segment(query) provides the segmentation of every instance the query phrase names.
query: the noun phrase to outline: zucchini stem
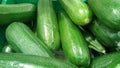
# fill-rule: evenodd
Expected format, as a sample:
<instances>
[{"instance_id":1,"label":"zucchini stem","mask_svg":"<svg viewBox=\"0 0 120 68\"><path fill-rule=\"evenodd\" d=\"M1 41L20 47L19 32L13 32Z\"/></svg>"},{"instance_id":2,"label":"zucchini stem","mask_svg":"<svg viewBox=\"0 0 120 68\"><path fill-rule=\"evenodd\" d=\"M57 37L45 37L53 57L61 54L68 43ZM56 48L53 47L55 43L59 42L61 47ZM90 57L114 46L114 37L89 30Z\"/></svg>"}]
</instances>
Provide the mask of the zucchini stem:
<instances>
[{"instance_id":1,"label":"zucchini stem","mask_svg":"<svg viewBox=\"0 0 120 68\"><path fill-rule=\"evenodd\" d=\"M101 53L105 54L106 52L105 48L95 39L96 40L92 40L90 43L89 48L90 48Z\"/></svg>"}]
</instances>

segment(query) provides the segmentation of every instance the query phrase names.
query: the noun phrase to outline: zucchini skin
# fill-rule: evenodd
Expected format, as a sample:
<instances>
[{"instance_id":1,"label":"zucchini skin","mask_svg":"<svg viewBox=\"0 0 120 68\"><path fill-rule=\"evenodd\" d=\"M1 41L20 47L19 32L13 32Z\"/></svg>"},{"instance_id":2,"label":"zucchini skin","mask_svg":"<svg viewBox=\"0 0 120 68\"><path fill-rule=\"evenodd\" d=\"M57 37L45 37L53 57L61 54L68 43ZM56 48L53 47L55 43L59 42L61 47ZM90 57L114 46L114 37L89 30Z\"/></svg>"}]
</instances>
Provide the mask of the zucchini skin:
<instances>
[{"instance_id":1,"label":"zucchini skin","mask_svg":"<svg viewBox=\"0 0 120 68\"><path fill-rule=\"evenodd\" d=\"M86 44L85 40L82 35L80 29L79 31L79 27L78 29L74 23L73 24L70 18L68 17L64 11L61 11L58 16L59 22L60 35L61 39L62 46L65 57L74 64L78 65L79 66L88 66L90 62L90 59L89 50L87 46L87 42Z\"/></svg>"},{"instance_id":2,"label":"zucchini skin","mask_svg":"<svg viewBox=\"0 0 120 68\"><path fill-rule=\"evenodd\" d=\"M57 20L55 12L53 8L52 1L50 0L39 0L38 3L38 7L37 22L37 35L39 38L40 39L52 50L58 50L60 47L60 42L59 33Z\"/></svg>"},{"instance_id":3,"label":"zucchini skin","mask_svg":"<svg viewBox=\"0 0 120 68\"><path fill-rule=\"evenodd\" d=\"M15 0L17 4L22 3L31 3L37 6L38 0Z\"/></svg>"},{"instance_id":4,"label":"zucchini skin","mask_svg":"<svg viewBox=\"0 0 120 68\"><path fill-rule=\"evenodd\" d=\"M33 4L23 3L25 4L7 4L3 5L5 4L0 4L0 25L4 25L9 24L16 21L17 22L25 22L25 23L30 21L33 20L34 16L35 16L36 8Z\"/></svg>"},{"instance_id":5,"label":"zucchini skin","mask_svg":"<svg viewBox=\"0 0 120 68\"><path fill-rule=\"evenodd\" d=\"M120 9L119 8L120 4L120 0L108 0L110 1L106 0L88 0L88 3L91 8L99 20L105 25L111 29L116 30L120 30Z\"/></svg>"},{"instance_id":6,"label":"zucchini skin","mask_svg":"<svg viewBox=\"0 0 120 68\"><path fill-rule=\"evenodd\" d=\"M59 0L60 3L66 12L74 23L80 26L84 26L88 24L89 24L92 19L92 12L88 5L81 0Z\"/></svg>"},{"instance_id":7,"label":"zucchini skin","mask_svg":"<svg viewBox=\"0 0 120 68\"><path fill-rule=\"evenodd\" d=\"M61 60L60 60L53 58L44 57L32 55L28 55L15 53L11 54L13 53L6 54L2 53L0 53L0 68L30 68L28 67L33 68L78 68L78 67L68 62Z\"/></svg>"},{"instance_id":8,"label":"zucchini skin","mask_svg":"<svg viewBox=\"0 0 120 68\"><path fill-rule=\"evenodd\" d=\"M14 22L12 23L7 27L6 32L6 38L9 44L10 44L14 51L18 52L19 53L20 52L21 53L33 55L37 55L47 57L54 57L53 53L47 48L49 47L46 47L46 46L42 41L38 39L30 29L29 27L28 27L24 24L20 22ZM17 35L16 33L17 31Z\"/></svg>"},{"instance_id":9,"label":"zucchini skin","mask_svg":"<svg viewBox=\"0 0 120 68\"><path fill-rule=\"evenodd\" d=\"M1 0L0 4L15 4L16 3L15 0Z\"/></svg>"},{"instance_id":10,"label":"zucchini skin","mask_svg":"<svg viewBox=\"0 0 120 68\"><path fill-rule=\"evenodd\" d=\"M119 56L120 58L120 52L114 52L112 53L111 53L101 56L94 58L92 62L91 63L90 68L119 68L120 66L120 61Z\"/></svg>"}]
</instances>

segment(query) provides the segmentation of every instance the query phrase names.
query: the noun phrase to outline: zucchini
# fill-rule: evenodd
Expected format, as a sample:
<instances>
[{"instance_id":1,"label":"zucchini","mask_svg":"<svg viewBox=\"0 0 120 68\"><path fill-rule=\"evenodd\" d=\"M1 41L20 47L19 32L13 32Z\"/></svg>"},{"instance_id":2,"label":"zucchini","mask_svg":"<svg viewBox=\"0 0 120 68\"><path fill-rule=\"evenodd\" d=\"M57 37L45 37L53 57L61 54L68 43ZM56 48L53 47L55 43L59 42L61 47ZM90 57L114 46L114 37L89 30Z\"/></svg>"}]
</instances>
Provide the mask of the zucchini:
<instances>
[{"instance_id":1,"label":"zucchini","mask_svg":"<svg viewBox=\"0 0 120 68\"><path fill-rule=\"evenodd\" d=\"M6 38L9 44L10 44L14 51L19 52L17 53L21 53L33 55L37 55L47 57L54 57L53 53L49 50L47 46L40 40L38 39L30 29L29 27L28 27L24 24L20 22L14 22L8 26L6 30ZM16 33L17 31L17 35Z\"/></svg>"},{"instance_id":2,"label":"zucchini","mask_svg":"<svg viewBox=\"0 0 120 68\"><path fill-rule=\"evenodd\" d=\"M120 7L119 9L120 4L120 0L108 0L110 1L106 0L88 0L88 3L91 8L97 17L101 22L102 23L111 29L116 30L120 30Z\"/></svg>"},{"instance_id":3,"label":"zucchini","mask_svg":"<svg viewBox=\"0 0 120 68\"><path fill-rule=\"evenodd\" d=\"M119 68L120 66L120 61L119 56L120 58L120 52L115 52L111 53L101 56L94 58L92 62L91 63L90 67L88 68Z\"/></svg>"},{"instance_id":4,"label":"zucchini","mask_svg":"<svg viewBox=\"0 0 120 68\"><path fill-rule=\"evenodd\" d=\"M15 0L1 0L1 4L15 4L16 3Z\"/></svg>"},{"instance_id":5,"label":"zucchini","mask_svg":"<svg viewBox=\"0 0 120 68\"><path fill-rule=\"evenodd\" d=\"M56 50L60 48L60 41L59 36L58 25L56 16L55 12L53 8L52 1L50 0L39 0L38 2L38 6L37 21L37 35L39 38L40 39L52 50Z\"/></svg>"},{"instance_id":6,"label":"zucchini","mask_svg":"<svg viewBox=\"0 0 120 68\"><path fill-rule=\"evenodd\" d=\"M9 54L11 53L7 54L0 53L0 68L79 68L74 65L68 62L61 60L60 60L53 58L44 57L31 55L17 54L19 53L11 54L13 53Z\"/></svg>"},{"instance_id":7,"label":"zucchini","mask_svg":"<svg viewBox=\"0 0 120 68\"><path fill-rule=\"evenodd\" d=\"M90 22L92 18L92 12L88 5L81 0L59 0L60 3L66 12L74 23L78 25L83 26L87 25L89 22L90 24Z\"/></svg>"},{"instance_id":8,"label":"zucchini","mask_svg":"<svg viewBox=\"0 0 120 68\"><path fill-rule=\"evenodd\" d=\"M110 29L104 25L99 21L98 20L94 20L92 24L89 25L89 28L92 33L106 46L111 48L112 46L112 50L114 48L120 47L120 32L119 31L115 31Z\"/></svg>"},{"instance_id":9,"label":"zucchini","mask_svg":"<svg viewBox=\"0 0 120 68\"><path fill-rule=\"evenodd\" d=\"M75 64L79 66L88 66L90 62L90 58L89 51L87 46L87 42L86 44L84 37L83 39L83 35L82 35L80 30L78 29L76 25L72 23L71 19L69 18L65 12L61 11L58 16L59 22L60 35L62 44L63 51L65 56L68 60L74 64Z\"/></svg>"},{"instance_id":10,"label":"zucchini","mask_svg":"<svg viewBox=\"0 0 120 68\"><path fill-rule=\"evenodd\" d=\"M0 4L0 25L8 24L14 22L14 21L21 22L28 22L32 20L33 20L33 17L34 19L36 9L34 5L32 4L25 3L23 4L7 4L3 5L5 4Z\"/></svg>"},{"instance_id":11,"label":"zucchini","mask_svg":"<svg viewBox=\"0 0 120 68\"><path fill-rule=\"evenodd\" d=\"M88 44L88 47L98 52L105 54L106 52L106 51L102 44L89 32L85 30L83 30L82 33L85 39Z\"/></svg>"}]
</instances>

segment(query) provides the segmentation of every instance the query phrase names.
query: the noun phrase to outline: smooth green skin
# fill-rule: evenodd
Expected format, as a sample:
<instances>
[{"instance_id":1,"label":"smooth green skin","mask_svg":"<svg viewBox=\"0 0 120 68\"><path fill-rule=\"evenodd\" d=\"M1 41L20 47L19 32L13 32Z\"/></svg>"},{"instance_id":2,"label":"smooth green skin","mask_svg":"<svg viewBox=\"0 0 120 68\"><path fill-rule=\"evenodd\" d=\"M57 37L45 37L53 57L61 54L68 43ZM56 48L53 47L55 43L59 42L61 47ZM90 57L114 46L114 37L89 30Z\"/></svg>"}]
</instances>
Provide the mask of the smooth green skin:
<instances>
[{"instance_id":1,"label":"smooth green skin","mask_svg":"<svg viewBox=\"0 0 120 68\"><path fill-rule=\"evenodd\" d=\"M48 47L52 50L56 50L60 48L60 42L59 33L57 20L55 12L53 8L52 1L50 0L39 0L38 5L37 21L37 35Z\"/></svg>"},{"instance_id":2,"label":"smooth green skin","mask_svg":"<svg viewBox=\"0 0 120 68\"><path fill-rule=\"evenodd\" d=\"M74 23L81 26L85 26L85 25L89 24L92 18L92 13L90 9L87 4L83 2L80 0L59 0L60 3L66 12Z\"/></svg>"},{"instance_id":3,"label":"smooth green skin","mask_svg":"<svg viewBox=\"0 0 120 68\"><path fill-rule=\"evenodd\" d=\"M101 22L112 29L116 30L120 30L120 0L88 0L88 3L91 8L95 14L100 20Z\"/></svg>"},{"instance_id":4,"label":"smooth green skin","mask_svg":"<svg viewBox=\"0 0 120 68\"><path fill-rule=\"evenodd\" d=\"M119 47L120 45L120 40L119 42L120 38L120 33L118 30L117 32L109 29L109 28L105 26L100 22L96 20L92 21L94 22L89 26L89 28L94 35L101 41L102 41L102 43L108 47Z\"/></svg>"},{"instance_id":5,"label":"smooth green skin","mask_svg":"<svg viewBox=\"0 0 120 68\"><path fill-rule=\"evenodd\" d=\"M18 53L14 54L11 53L7 54L0 53L0 68L79 68L74 65L68 62L61 60L53 58L50 58L38 56L29 55L19 54Z\"/></svg>"},{"instance_id":6,"label":"smooth green skin","mask_svg":"<svg viewBox=\"0 0 120 68\"><path fill-rule=\"evenodd\" d=\"M120 58L119 60L120 56L120 52L115 52L111 53L101 56L94 58L92 62L91 63L90 68L120 68Z\"/></svg>"},{"instance_id":7,"label":"smooth green skin","mask_svg":"<svg viewBox=\"0 0 120 68\"><path fill-rule=\"evenodd\" d=\"M38 0L15 0L17 4L18 3L31 3L37 6Z\"/></svg>"},{"instance_id":8,"label":"smooth green skin","mask_svg":"<svg viewBox=\"0 0 120 68\"><path fill-rule=\"evenodd\" d=\"M16 3L15 0L1 0L1 4L15 4Z\"/></svg>"},{"instance_id":9,"label":"smooth green skin","mask_svg":"<svg viewBox=\"0 0 120 68\"><path fill-rule=\"evenodd\" d=\"M36 7L32 4L25 3L23 4L4 4L6 5L0 4L0 25L8 24L14 22L14 21L23 22L28 22L32 20L33 20L33 19L35 15Z\"/></svg>"},{"instance_id":10,"label":"smooth green skin","mask_svg":"<svg viewBox=\"0 0 120 68\"><path fill-rule=\"evenodd\" d=\"M63 51L66 58L74 64L78 65L79 66L88 66L90 62L90 57L88 48L84 38L83 37L79 29L79 28L76 27L75 24L73 24L69 17L63 12L60 12L58 18L59 16L58 20L59 18L59 23L60 33L62 44Z\"/></svg>"},{"instance_id":11,"label":"smooth green skin","mask_svg":"<svg viewBox=\"0 0 120 68\"><path fill-rule=\"evenodd\" d=\"M6 38L9 44L10 44L14 51L26 54L35 55L37 55L47 57L54 57L52 52L47 48L49 47L46 47L46 46L42 41L38 39L30 29L30 28L25 25L25 24L18 22L14 22L8 26L6 30Z\"/></svg>"}]
</instances>

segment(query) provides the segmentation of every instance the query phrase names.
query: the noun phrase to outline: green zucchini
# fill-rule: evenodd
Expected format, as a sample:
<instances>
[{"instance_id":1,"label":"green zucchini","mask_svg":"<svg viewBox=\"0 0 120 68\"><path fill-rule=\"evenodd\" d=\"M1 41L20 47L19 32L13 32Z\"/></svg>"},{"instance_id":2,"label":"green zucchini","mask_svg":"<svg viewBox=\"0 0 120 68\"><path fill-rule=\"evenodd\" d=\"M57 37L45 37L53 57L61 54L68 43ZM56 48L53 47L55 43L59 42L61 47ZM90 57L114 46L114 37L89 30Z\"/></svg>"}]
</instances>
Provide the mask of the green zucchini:
<instances>
[{"instance_id":1,"label":"green zucchini","mask_svg":"<svg viewBox=\"0 0 120 68\"><path fill-rule=\"evenodd\" d=\"M44 57L31 55L17 54L19 53L12 54L8 53L10 54L6 54L0 53L0 68L79 68L74 65L68 62L61 60L60 60L53 58Z\"/></svg>"},{"instance_id":2,"label":"green zucchini","mask_svg":"<svg viewBox=\"0 0 120 68\"><path fill-rule=\"evenodd\" d=\"M14 21L23 22L28 22L32 20L33 20L33 19L35 15L36 7L32 4L25 3L23 4L7 4L3 5L5 4L0 4L0 25L8 24L14 22Z\"/></svg>"},{"instance_id":3,"label":"green zucchini","mask_svg":"<svg viewBox=\"0 0 120 68\"><path fill-rule=\"evenodd\" d=\"M16 3L15 0L1 0L1 4L15 4Z\"/></svg>"},{"instance_id":4,"label":"green zucchini","mask_svg":"<svg viewBox=\"0 0 120 68\"><path fill-rule=\"evenodd\" d=\"M95 14L103 24L112 29L116 30L120 30L120 7L119 9L120 4L120 0L88 0L88 3L91 8Z\"/></svg>"},{"instance_id":5,"label":"green zucchini","mask_svg":"<svg viewBox=\"0 0 120 68\"><path fill-rule=\"evenodd\" d=\"M60 3L66 12L74 23L78 25L84 26L88 24L88 22L89 24L92 18L92 12L88 5L81 0L59 0Z\"/></svg>"},{"instance_id":6,"label":"green zucchini","mask_svg":"<svg viewBox=\"0 0 120 68\"><path fill-rule=\"evenodd\" d=\"M114 52L109 54L108 54L94 58L92 62L91 63L90 67L88 68L119 68L120 66L120 61L119 56L120 58L120 52Z\"/></svg>"},{"instance_id":7,"label":"green zucchini","mask_svg":"<svg viewBox=\"0 0 120 68\"><path fill-rule=\"evenodd\" d=\"M30 29L30 28L25 25L25 24L18 22L14 22L8 26L6 30L6 38L9 44L10 44L14 51L26 54L35 55L37 55L47 57L54 57L53 54L43 42L37 38L34 34Z\"/></svg>"},{"instance_id":8,"label":"green zucchini","mask_svg":"<svg viewBox=\"0 0 120 68\"><path fill-rule=\"evenodd\" d=\"M60 34L62 45L63 51L66 58L74 64L78 65L79 66L88 66L90 62L90 58L89 51L87 46L87 42L86 44L84 37L83 39L83 35L82 35L80 30L78 29L76 25L72 23L71 19L68 17L66 13L62 11L63 12L60 12L58 16L59 22Z\"/></svg>"},{"instance_id":9,"label":"green zucchini","mask_svg":"<svg viewBox=\"0 0 120 68\"><path fill-rule=\"evenodd\" d=\"M88 44L88 47L98 52L105 54L106 52L106 51L102 44L89 32L85 30L83 30L82 33L85 39Z\"/></svg>"},{"instance_id":10,"label":"green zucchini","mask_svg":"<svg viewBox=\"0 0 120 68\"><path fill-rule=\"evenodd\" d=\"M60 41L59 36L58 25L56 16L55 12L53 8L52 1L50 0L39 0L38 2L38 6L37 21L37 35L48 47L52 50L57 50L60 46Z\"/></svg>"},{"instance_id":11,"label":"green zucchini","mask_svg":"<svg viewBox=\"0 0 120 68\"><path fill-rule=\"evenodd\" d=\"M90 31L101 41L104 45L108 47L112 47L112 49L118 47L120 47L120 31L115 31L110 29L104 25L99 21L98 20L94 20L93 23L92 22L89 26Z\"/></svg>"}]
</instances>

